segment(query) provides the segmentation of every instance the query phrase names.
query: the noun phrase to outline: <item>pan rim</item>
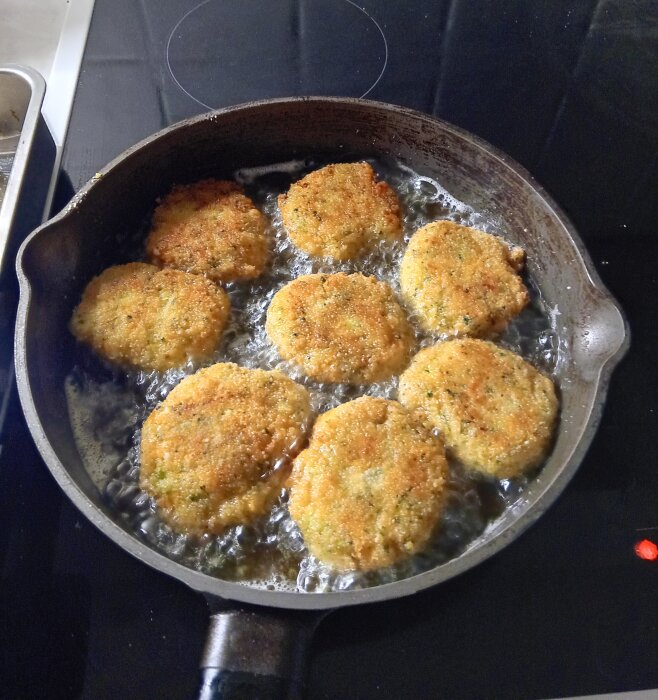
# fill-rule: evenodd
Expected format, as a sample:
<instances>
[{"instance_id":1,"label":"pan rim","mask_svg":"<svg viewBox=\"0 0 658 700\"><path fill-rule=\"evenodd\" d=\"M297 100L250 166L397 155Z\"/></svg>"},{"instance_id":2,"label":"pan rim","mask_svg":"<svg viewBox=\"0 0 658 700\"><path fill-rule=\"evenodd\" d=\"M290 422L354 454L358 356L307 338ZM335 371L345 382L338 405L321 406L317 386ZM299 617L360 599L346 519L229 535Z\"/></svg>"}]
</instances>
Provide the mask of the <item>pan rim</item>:
<instances>
[{"instance_id":1,"label":"pan rim","mask_svg":"<svg viewBox=\"0 0 658 700\"><path fill-rule=\"evenodd\" d=\"M625 354L630 344L629 326L622 309L601 281L582 241L564 212L528 171L494 146L462 129L437 118L405 107L356 98L298 97L249 102L198 115L169 126L147 137L118 155L87 182L60 213L30 234L21 247L17 257L17 273L20 285L20 298L16 324L15 353L19 395L27 423L38 450L60 487L81 512L105 535L124 550L151 567L175 578L197 591L242 603L299 610L320 610L383 601L416 593L467 571L507 546L540 517L560 495L577 470L598 428L612 370ZM515 520L507 524L489 541L472 544L459 556L420 574L394 582L352 591L312 593L258 589L238 582L226 581L191 569L170 559L125 530L90 500L57 456L40 421L27 370L27 345L25 332L31 297L30 282L23 268L23 257L32 240L76 213L78 207L101 179L133 153L177 130L186 129L236 111L246 111L276 104L290 105L295 103L359 105L386 113L394 112L430 122L468 141L486 154L495 158L541 198L554 215L574 247L589 284L618 315L623 331L618 334L616 348L611 347L599 366L592 384L594 388L578 438L564 465L552 479L545 482Z\"/></svg>"}]
</instances>

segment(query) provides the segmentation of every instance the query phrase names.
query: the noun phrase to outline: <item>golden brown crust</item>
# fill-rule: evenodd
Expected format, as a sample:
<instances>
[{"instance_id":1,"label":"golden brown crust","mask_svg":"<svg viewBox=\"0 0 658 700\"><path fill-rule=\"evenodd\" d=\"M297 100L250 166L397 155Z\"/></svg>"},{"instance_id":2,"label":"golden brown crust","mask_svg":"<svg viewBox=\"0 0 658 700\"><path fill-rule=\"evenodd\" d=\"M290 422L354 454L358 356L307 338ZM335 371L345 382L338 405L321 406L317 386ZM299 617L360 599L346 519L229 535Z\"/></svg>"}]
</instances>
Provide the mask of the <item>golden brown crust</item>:
<instances>
[{"instance_id":1,"label":"golden brown crust","mask_svg":"<svg viewBox=\"0 0 658 700\"><path fill-rule=\"evenodd\" d=\"M344 570L356 569L367 570L390 565L422 549L431 537L443 509L447 466L442 441L424 427L419 419L395 401L369 397L362 397L331 410L319 417L315 424L309 446L295 460L289 481L290 491L289 503L290 513L299 526L310 552L326 563Z\"/></svg>"},{"instance_id":2,"label":"golden brown crust","mask_svg":"<svg viewBox=\"0 0 658 700\"><path fill-rule=\"evenodd\" d=\"M230 363L220 363L202 370L182 381L147 419L142 428L140 486L155 499L161 515L175 530L195 534L218 533L229 525L248 522L268 511L275 502L288 472L286 462L299 450L310 415L310 401L305 389L280 373L246 369Z\"/></svg>"},{"instance_id":3,"label":"golden brown crust","mask_svg":"<svg viewBox=\"0 0 658 700\"><path fill-rule=\"evenodd\" d=\"M175 186L155 209L152 226L146 244L146 253L151 263L205 275L218 283L257 278L264 270L268 255L268 245L265 233L266 224L265 217L244 194L241 187L232 182L207 179L193 184Z\"/></svg>"},{"instance_id":4,"label":"golden brown crust","mask_svg":"<svg viewBox=\"0 0 658 700\"><path fill-rule=\"evenodd\" d=\"M160 270L154 266L142 263L131 263L108 268L87 285L80 303L74 311L69 328L77 339L91 346L93 350L111 362L145 370L163 370L183 365L187 360L202 361L210 358L216 349L230 315L230 303L225 292L205 278L172 269Z\"/></svg>"},{"instance_id":5,"label":"golden brown crust","mask_svg":"<svg viewBox=\"0 0 658 700\"><path fill-rule=\"evenodd\" d=\"M389 286L375 278L362 275L338 273L330 275L316 274L299 277L282 288L273 298L267 313L266 330L282 357L299 365L308 376L320 381L360 384L382 380L400 372L407 364L414 341L412 328Z\"/></svg>"},{"instance_id":6,"label":"golden brown crust","mask_svg":"<svg viewBox=\"0 0 658 700\"><path fill-rule=\"evenodd\" d=\"M528 304L529 296L526 288L517 273L523 267L524 253L520 248L510 249L503 241L492 235L448 221L438 221L419 229L412 237L401 263L400 280L402 294L405 301L417 314L424 329L434 333L479 336L500 331Z\"/></svg>"},{"instance_id":7,"label":"golden brown crust","mask_svg":"<svg viewBox=\"0 0 658 700\"><path fill-rule=\"evenodd\" d=\"M341 261L354 258L372 249L381 241L394 242L402 238L399 201L394 191L383 181L378 182L370 164L362 163L333 164L312 172L292 185L287 193L279 196L279 205L283 223L294 244L311 256L332 258Z\"/></svg>"},{"instance_id":8,"label":"golden brown crust","mask_svg":"<svg viewBox=\"0 0 658 700\"><path fill-rule=\"evenodd\" d=\"M545 456L553 434L557 417L558 403L553 382L519 356L488 341L461 339L444 342L420 351L400 378L399 399L406 407L423 411L432 425L439 429L444 436L448 450L467 466L498 478L512 478L538 465Z\"/></svg>"}]
</instances>

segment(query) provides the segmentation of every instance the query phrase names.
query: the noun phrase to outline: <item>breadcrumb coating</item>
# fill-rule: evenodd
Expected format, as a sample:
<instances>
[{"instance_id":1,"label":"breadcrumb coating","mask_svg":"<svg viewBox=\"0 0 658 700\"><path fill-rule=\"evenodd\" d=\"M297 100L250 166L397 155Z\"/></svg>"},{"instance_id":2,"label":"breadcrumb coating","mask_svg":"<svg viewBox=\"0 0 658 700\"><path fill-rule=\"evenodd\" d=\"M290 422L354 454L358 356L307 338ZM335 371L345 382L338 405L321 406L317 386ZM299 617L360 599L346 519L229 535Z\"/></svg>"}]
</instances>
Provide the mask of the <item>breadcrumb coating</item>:
<instances>
[{"instance_id":1,"label":"breadcrumb coating","mask_svg":"<svg viewBox=\"0 0 658 700\"><path fill-rule=\"evenodd\" d=\"M372 250L380 241L393 242L402 239L402 231L399 201L394 191L387 183L377 180L372 167L364 162L341 164L332 164L312 172L292 185L287 193L279 196L279 207L284 225L294 244L313 257L326 257L341 261L352 259Z\"/></svg>"},{"instance_id":2,"label":"breadcrumb coating","mask_svg":"<svg viewBox=\"0 0 658 700\"><path fill-rule=\"evenodd\" d=\"M266 234L266 219L237 183L208 179L192 184L175 186L154 211L152 227L146 242L146 252L150 262L160 266L171 267L206 276L216 282L229 282L256 278L264 271L268 257L268 244Z\"/></svg>"},{"instance_id":3,"label":"breadcrumb coating","mask_svg":"<svg viewBox=\"0 0 658 700\"><path fill-rule=\"evenodd\" d=\"M160 270L156 267L145 263L129 263L108 268L88 284L69 324L70 329L74 336L110 362L147 371L154 370L162 371L183 365L187 360L201 361L209 359L216 349L230 314L230 303L225 291L203 277L171 269Z\"/></svg>"},{"instance_id":4,"label":"breadcrumb coating","mask_svg":"<svg viewBox=\"0 0 658 700\"><path fill-rule=\"evenodd\" d=\"M422 411L430 422L444 437L448 451L468 467L499 479L516 477L536 466L544 459L551 442L557 419L558 401L552 381L519 356L488 341L472 339L459 339L444 342L422 350L413 359L410 366L400 377L399 397L404 406Z\"/></svg>"},{"instance_id":5,"label":"breadcrumb coating","mask_svg":"<svg viewBox=\"0 0 658 700\"><path fill-rule=\"evenodd\" d=\"M391 565L423 549L434 532L443 509L447 467L442 441L430 432L415 415L395 401L369 397L361 397L322 414L316 422L308 447L295 458L289 482L289 507L292 517L298 523L309 551L326 563L343 570L368 570Z\"/></svg>"},{"instance_id":6,"label":"breadcrumb coating","mask_svg":"<svg viewBox=\"0 0 658 700\"><path fill-rule=\"evenodd\" d=\"M266 331L282 357L295 363L310 377L319 381L358 384L380 381L400 372L407 365L414 342L413 330L389 286L373 277L356 274L337 273L329 275L319 274L301 276L283 287L273 298L267 313Z\"/></svg>"},{"instance_id":7,"label":"breadcrumb coating","mask_svg":"<svg viewBox=\"0 0 658 700\"><path fill-rule=\"evenodd\" d=\"M529 298L528 292L518 273L523 267L525 256L523 249L509 247L495 236L448 221L437 221L419 229L411 238L401 264L400 277L402 296L410 308L416 313L423 328L427 331L439 334L464 335L477 337L501 331L527 305Z\"/></svg>"},{"instance_id":8,"label":"breadcrumb coating","mask_svg":"<svg viewBox=\"0 0 658 700\"><path fill-rule=\"evenodd\" d=\"M205 533L219 534L226 526L249 522L269 511L277 498L287 475L289 460L299 451L311 413L309 396L304 388L279 372L243 368L231 363L218 363L184 379L148 417L142 428L140 486L155 499L159 512L174 530L199 535Z\"/></svg>"}]
</instances>

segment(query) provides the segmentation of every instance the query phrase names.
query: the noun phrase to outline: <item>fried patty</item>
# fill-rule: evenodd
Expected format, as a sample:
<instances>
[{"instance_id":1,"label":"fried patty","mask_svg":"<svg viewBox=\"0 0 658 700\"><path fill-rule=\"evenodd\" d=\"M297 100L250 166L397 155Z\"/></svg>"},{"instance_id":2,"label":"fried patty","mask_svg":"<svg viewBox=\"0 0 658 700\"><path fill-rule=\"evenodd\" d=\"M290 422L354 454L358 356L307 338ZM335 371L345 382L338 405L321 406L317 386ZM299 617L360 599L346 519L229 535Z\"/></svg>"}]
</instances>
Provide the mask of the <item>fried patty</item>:
<instances>
[{"instance_id":1,"label":"fried patty","mask_svg":"<svg viewBox=\"0 0 658 700\"><path fill-rule=\"evenodd\" d=\"M230 315L230 303L225 292L205 278L172 269L160 270L154 266L142 263L129 263L108 268L88 284L69 324L70 330L77 339L89 345L97 353L111 362L148 371L155 370L163 371L184 364L187 360L202 361L212 357Z\"/></svg>"},{"instance_id":2,"label":"fried patty","mask_svg":"<svg viewBox=\"0 0 658 700\"><path fill-rule=\"evenodd\" d=\"M287 193L279 196L279 207L284 225L294 244L311 256L331 258L340 261L352 259L372 249L381 241L392 242L402 239L402 231L399 202L395 193L387 183L377 180L372 168L367 162L329 165L312 172L292 185Z\"/></svg>"},{"instance_id":3,"label":"fried patty","mask_svg":"<svg viewBox=\"0 0 658 700\"><path fill-rule=\"evenodd\" d=\"M220 363L202 370L183 380L149 416L142 428L140 486L155 499L159 512L174 530L193 534L218 533L228 526L248 522L266 513L275 502L288 472L286 463L300 448L310 415L310 401L305 389L280 373L243 368L231 363Z\"/></svg>"},{"instance_id":4,"label":"fried patty","mask_svg":"<svg viewBox=\"0 0 658 700\"><path fill-rule=\"evenodd\" d=\"M413 235L401 263L400 280L402 295L407 304L418 316L420 324L427 331L439 334L481 336L503 330L507 323L525 307L529 300L528 292L518 273L522 269L525 255L522 249L509 247L495 236L448 221L438 221L424 226Z\"/></svg>"},{"instance_id":5,"label":"fried patty","mask_svg":"<svg viewBox=\"0 0 658 700\"><path fill-rule=\"evenodd\" d=\"M320 381L357 384L369 383L385 379L400 372L407 365L414 340L413 332L405 313L396 300L391 288L385 283L364 275L339 273L330 275L316 274L299 277L282 288L273 298L267 313L266 331L282 357L297 364L307 376Z\"/></svg>"},{"instance_id":6,"label":"fried patty","mask_svg":"<svg viewBox=\"0 0 658 700\"><path fill-rule=\"evenodd\" d=\"M146 242L146 253L151 263L204 275L217 282L228 282L256 278L264 271L268 255L265 217L244 194L242 188L233 182L208 179L193 184L175 186L156 208L153 216L152 227Z\"/></svg>"},{"instance_id":7,"label":"fried patty","mask_svg":"<svg viewBox=\"0 0 658 700\"><path fill-rule=\"evenodd\" d=\"M444 342L420 351L400 378L399 399L405 406L423 411L431 423L443 433L448 451L467 466L500 479L516 477L539 464L546 455L556 424L558 401L552 381L519 356L488 341L472 339L460 339Z\"/></svg>"},{"instance_id":8,"label":"fried patty","mask_svg":"<svg viewBox=\"0 0 658 700\"><path fill-rule=\"evenodd\" d=\"M442 441L423 426L419 418L395 401L369 397L362 397L324 413L317 419L308 447L295 458L289 482L289 507L292 517L298 524L310 552L324 562L342 570L367 570L390 565L421 550L431 537L443 510L447 465Z\"/></svg>"}]
</instances>

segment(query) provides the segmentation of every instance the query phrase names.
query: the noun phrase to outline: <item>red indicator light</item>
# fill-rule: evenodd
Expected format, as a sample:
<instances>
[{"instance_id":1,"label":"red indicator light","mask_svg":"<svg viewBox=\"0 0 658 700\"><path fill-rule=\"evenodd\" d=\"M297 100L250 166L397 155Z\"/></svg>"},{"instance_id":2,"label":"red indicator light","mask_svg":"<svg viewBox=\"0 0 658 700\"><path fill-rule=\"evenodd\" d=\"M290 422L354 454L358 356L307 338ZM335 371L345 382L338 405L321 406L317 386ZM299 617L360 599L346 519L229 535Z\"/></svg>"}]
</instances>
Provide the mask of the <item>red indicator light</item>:
<instances>
[{"instance_id":1,"label":"red indicator light","mask_svg":"<svg viewBox=\"0 0 658 700\"><path fill-rule=\"evenodd\" d=\"M654 560L658 559L658 546L650 540L645 539L636 543L634 548L637 556L642 559L649 560Z\"/></svg>"}]
</instances>

